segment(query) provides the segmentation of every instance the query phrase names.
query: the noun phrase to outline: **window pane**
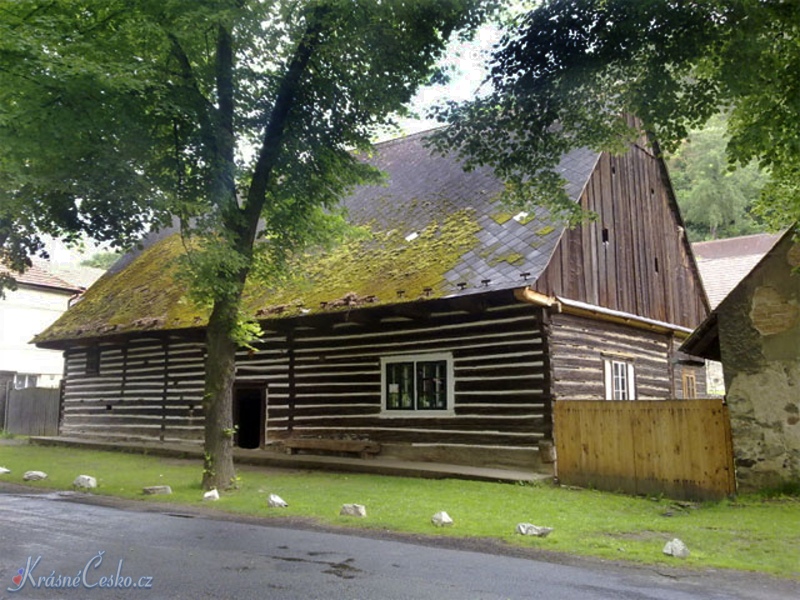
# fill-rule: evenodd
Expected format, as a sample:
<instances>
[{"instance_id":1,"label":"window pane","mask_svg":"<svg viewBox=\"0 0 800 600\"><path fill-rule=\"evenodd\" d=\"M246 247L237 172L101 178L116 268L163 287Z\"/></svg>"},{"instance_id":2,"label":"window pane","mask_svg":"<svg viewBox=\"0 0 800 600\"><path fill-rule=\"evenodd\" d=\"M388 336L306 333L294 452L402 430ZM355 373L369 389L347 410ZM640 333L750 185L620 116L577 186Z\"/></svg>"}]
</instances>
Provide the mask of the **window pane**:
<instances>
[{"instance_id":1,"label":"window pane","mask_svg":"<svg viewBox=\"0 0 800 600\"><path fill-rule=\"evenodd\" d=\"M22 389L36 387L38 376L33 374L28 374L18 373L14 375L14 379L13 384L15 389Z\"/></svg>"},{"instance_id":2,"label":"window pane","mask_svg":"<svg viewBox=\"0 0 800 600\"><path fill-rule=\"evenodd\" d=\"M100 352L99 347L93 346L88 348L86 354L86 366L85 371L86 375L98 375L100 368Z\"/></svg>"},{"instance_id":3,"label":"window pane","mask_svg":"<svg viewBox=\"0 0 800 600\"><path fill-rule=\"evenodd\" d=\"M387 405L387 409L400 410L412 410L414 407L413 397L414 385L414 370L412 361L404 363L389 363L386 365L387 373L387 388L386 393Z\"/></svg>"},{"instance_id":4,"label":"window pane","mask_svg":"<svg viewBox=\"0 0 800 600\"><path fill-rule=\"evenodd\" d=\"M447 406L447 365L446 361L432 361L422 362L417 362L417 408L420 410L446 410Z\"/></svg>"},{"instance_id":5,"label":"window pane","mask_svg":"<svg viewBox=\"0 0 800 600\"><path fill-rule=\"evenodd\" d=\"M627 400L629 397L628 391L627 368L627 363L615 361L612 363L613 385L613 398L616 400Z\"/></svg>"}]
</instances>

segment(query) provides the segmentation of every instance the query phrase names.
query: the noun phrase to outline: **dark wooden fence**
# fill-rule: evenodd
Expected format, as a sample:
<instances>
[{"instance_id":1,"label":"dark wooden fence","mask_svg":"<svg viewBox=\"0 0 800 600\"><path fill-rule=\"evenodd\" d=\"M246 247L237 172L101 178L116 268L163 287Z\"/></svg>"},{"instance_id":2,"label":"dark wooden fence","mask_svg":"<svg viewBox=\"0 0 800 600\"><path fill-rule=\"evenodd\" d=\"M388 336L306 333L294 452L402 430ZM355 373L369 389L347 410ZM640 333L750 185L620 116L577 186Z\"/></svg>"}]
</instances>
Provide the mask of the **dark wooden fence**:
<instances>
[{"instance_id":1,"label":"dark wooden fence","mask_svg":"<svg viewBox=\"0 0 800 600\"><path fill-rule=\"evenodd\" d=\"M630 401L601 401L559 400L554 405L554 433L557 451L556 477L564 484L637 494L663 494L671 498L699 500L720 498L735 493L735 480L729 414L721 400L698 400Z\"/></svg>"},{"instance_id":2,"label":"dark wooden fence","mask_svg":"<svg viewBox=\"0 0 800 600\"><path fill-rule=\"evenodd\" d=\"M7 399L5 429L9 433L21 435L53 436L58 435L60 402L60 390L45 388L27 388L18 390L11 390Z\"/></svg>"}]
</instances>

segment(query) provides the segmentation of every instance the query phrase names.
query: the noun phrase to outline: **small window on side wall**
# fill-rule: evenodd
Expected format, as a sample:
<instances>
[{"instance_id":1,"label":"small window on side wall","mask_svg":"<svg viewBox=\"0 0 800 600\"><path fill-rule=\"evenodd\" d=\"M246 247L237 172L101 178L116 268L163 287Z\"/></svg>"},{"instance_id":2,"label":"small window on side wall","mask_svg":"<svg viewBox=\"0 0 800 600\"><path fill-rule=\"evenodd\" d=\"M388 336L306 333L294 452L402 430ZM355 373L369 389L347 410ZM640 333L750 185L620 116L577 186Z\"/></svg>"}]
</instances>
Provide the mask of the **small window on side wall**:
<instances>
[{"instance_id":1,"label":"small window on side wall","mask_svg":"<svg viewBox=\"0 0 800 600\"><path fill-rule=\"evenodd\" d=\"M433 411L440 413L452 410L453 400L452 356L448 354L430 354L407 356L385 357L381 358L382 392L382 406L385 414L414 413Z\"/></svg>"},{"instance_id":2,"label":"small window on side wall","mask_svg":"<svg viewBox=\"0 0 800 600\"><path fill-rule=\"evenodd\" d=\"M682 385L683 399L693 399L697 398L696 374L692 371L684 371L682 374Z\"/></svg>"},{"instance_id":3,"label":"small window on side wall","mask_svg":"<svg viewBox=\"0 0 800 600\"><path fill-rule=\"evenodd\" d=\"M38 375L31 374L15 373L13 384L15 389L19 390L20 389L31 388L36 387L38 380Z\"/></svg>"},{"instance_id":4,"label":"small window on side wall","mask_svg":"<svg viewBox=\"0 0 800 600\"><path fill-rule=\"evenodd\" d=\"M612 358L604 358L604 365L605 387L605 398L608 400L636 400L635 377L635 368L633 362L625 360Z\"/></svg>"},{"instance_id":5,"label":"small window on side wall","mask_svg":"<svg viewBox=\"0 0 800 600\"><path fill-rule=\"evenodd\" d=\"M85 375L98 375L100 372L100 350L98 346L95 345L88 348L86 352L86 362Z\"/></svg>"}]
</instances>

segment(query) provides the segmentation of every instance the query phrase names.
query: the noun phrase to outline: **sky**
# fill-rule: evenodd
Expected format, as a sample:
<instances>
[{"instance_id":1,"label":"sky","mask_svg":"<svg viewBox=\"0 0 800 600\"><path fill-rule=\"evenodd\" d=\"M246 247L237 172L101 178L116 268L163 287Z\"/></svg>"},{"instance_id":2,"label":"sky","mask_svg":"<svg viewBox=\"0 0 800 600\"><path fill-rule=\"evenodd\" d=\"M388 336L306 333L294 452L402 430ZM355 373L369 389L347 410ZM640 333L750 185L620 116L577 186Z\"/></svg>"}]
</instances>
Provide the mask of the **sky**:
<instances>
[{"instance_id":1,"label":"sky","mask_svg":"<svg viewBox=\"0 0 800 600\"><path fill-rule=\"evenodd\" d=\"M501 33L496 25L488 24L481 27L477 32L474 40L467 42L452 42L442 63L452 68L450 82L445 85L426 86L419 91L412 102L412 109L422 117L433 106L446 100L463 101L471 99L480 94L488 91L488 85L484 81L488 73L486 65L491 54L492 45L500 39ZM409 134L435 127L439 124L433 119L403 119L401 126L404 134ZM388 137L398 137L394 134Z\"/></svg>"}]
</instances>

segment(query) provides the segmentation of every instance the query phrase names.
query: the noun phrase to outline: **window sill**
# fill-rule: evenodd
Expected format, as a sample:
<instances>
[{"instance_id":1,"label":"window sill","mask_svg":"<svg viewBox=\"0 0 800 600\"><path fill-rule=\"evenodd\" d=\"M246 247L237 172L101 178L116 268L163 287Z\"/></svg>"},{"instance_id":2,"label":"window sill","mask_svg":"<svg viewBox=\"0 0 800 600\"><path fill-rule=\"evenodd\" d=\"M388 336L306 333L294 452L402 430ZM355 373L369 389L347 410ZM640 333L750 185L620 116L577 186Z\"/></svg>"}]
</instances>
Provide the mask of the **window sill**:
<instances>
[{"instance_id":1,"label":"window sill","mask_svg":"<svg viewBox=\"0 0 800 600\"><path fill-rule=\"evenodd\" d=\"M383 409L379 416L382 418L412 418L416 417L420 418L441 417L456 417L455 411L451 409L445 410L389 410Z\"/></svg>"}]
</instances>

